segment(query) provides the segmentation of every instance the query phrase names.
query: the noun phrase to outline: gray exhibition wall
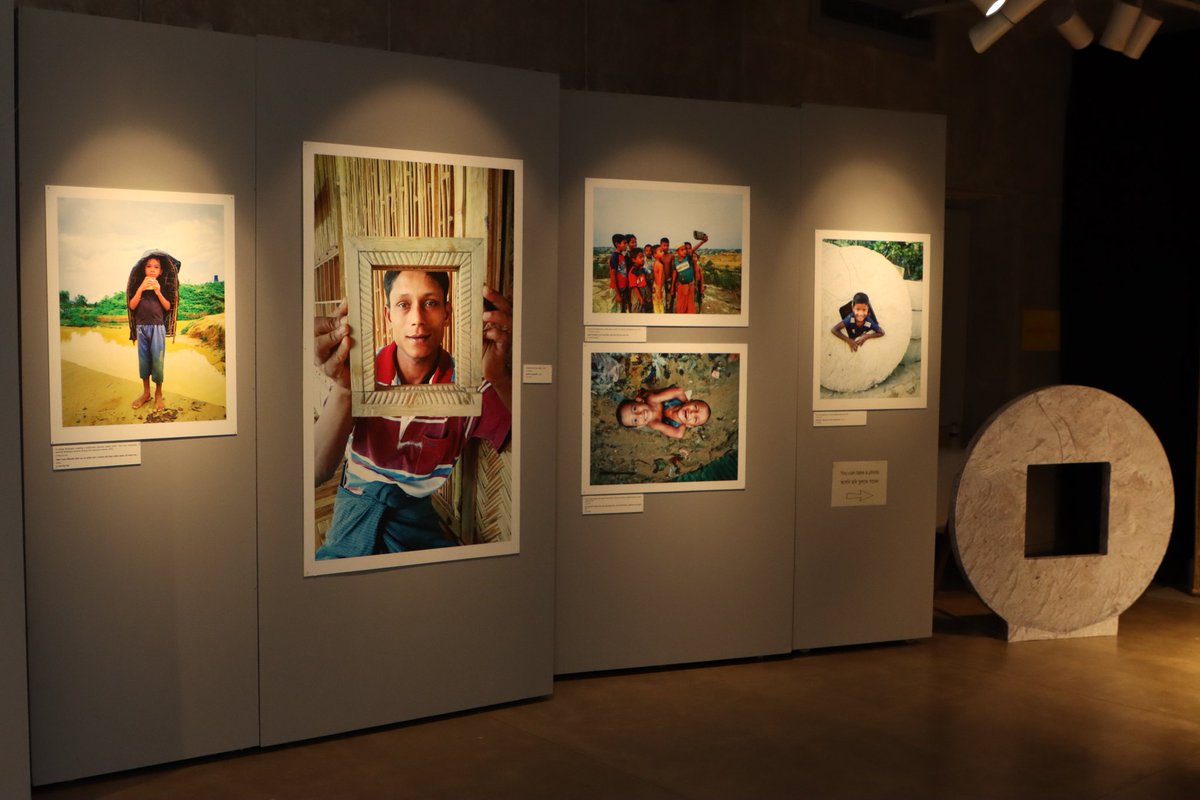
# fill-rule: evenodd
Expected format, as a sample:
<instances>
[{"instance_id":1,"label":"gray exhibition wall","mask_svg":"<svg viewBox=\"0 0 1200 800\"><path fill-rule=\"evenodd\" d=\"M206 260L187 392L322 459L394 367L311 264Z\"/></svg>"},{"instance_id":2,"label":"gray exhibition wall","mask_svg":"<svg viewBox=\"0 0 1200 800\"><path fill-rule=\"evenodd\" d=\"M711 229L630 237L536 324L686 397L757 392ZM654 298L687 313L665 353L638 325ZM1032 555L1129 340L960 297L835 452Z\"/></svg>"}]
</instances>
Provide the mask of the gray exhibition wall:
<instances>
[{"instance_id":1,"label":"gray exhibition wall","mask_svg":"<svg viewBox=\"0 0 1200 800\"><path fill-rule=\"evenodd\" d=\"M306 141L521 159L524 171L523 290L518 298L524 362L553 364L557 358L555 301L557 285L553 231L557 231L558 87L554 76L363 50L263 39L258 41L258 204L259 346L272 365L271 379L259 384L259 447L264 457L258 478L260 645L262 744L271 744L551 693L552 685L555 430L554 387L527 385L522 388L520 446L520 555L516 555L311 578L302 577L303 505L302 426L309 423L300 405L302 301L301 148Z\"/></svg>"},{"instance_id":2,"label":"gray exhibition wall","mask_svg":"<svg viewBox=\"0 0 1200 800\"><path fill-rule=\"evenodd\" d=\"M807 648L924 637L930 635L934 520L944 180L944 121L942 117L811 106L798 110L653 98L564 93L560 250L564 255L559 332L565 349L560 367L559 553L557 591L556 670L561 673L758 655ZM749 393L745 491L646 495L643 514L583 516L578 486L581 453L582 287L584 180L591 177L734 184L752 187L750 328L649 328L649 342L749 342ZM817 228L931 234L927 408L868 412L867 426L815 429L812 414L814 236ZM833 462L853 460L889 461L888 505L859 508L831 507ZM651 119L694 121L664 130Z\"/></svg>"},{"instance_id":3,"label":"gray exhibition wall","mask_svg":"<svg viewBox=\"0 0 1200 800\"><path fill-rule=\"evenodd\" d=\"M28 798L30 781L27 701L24 576L22 525L21 466L20 459L9 456L0 475L0 798ZM6 55L0 62L0 107L5 111L0 123L0 243L0 297L4 297L0 313L0 335L6 343L18 341L18 323L15 140L13 49L3 48ZM19 453L21 448L19 363L17 347L0 347L0 452ZM0 2L0 42L14 43L12 2Z\"/></svg>"},{"instance_id":4,"label":"gray exhibition wall","mask_svg":"<svg viewBox=\"0 0 1200 800\"><path fill-rule=\"evenodd\" d=\"M241 37L23 9L19 29L21 268L22 377L32 778L39 784L250 746L258 743L257 691L255 345L254 41ZM45 185L146 189L232 194L236 204L236 279L238 435L142 442L140 466L53 472L49 434ZM63 58L64 53L88 54L86 58Z\"/></svg>"},{"instance_id":5,"label":"gray exhibition wall","mask_svg":"<svg viewBox=\"0 0 1200 800\"><path fill-rule=\"evenodd\" d=\"M806 105L804 127L796 145L805 153L798 188L798 225L806 240L796 262L802 276L797 304L808 320L813 306L814 232L822 229L931 234L927 408L868 412L866 426L813 428L811 399L812 349L809 330L804 330L799 362L802 389L797 412L797 457L794 647L798 649L926 637L931 634L935 508L945 181L945 119L939 116ZM887 461L888 469L887 504L879 506L831 507L832 463L843 461Z\"/></svg>"},{"instance_id":6,"label":"gray exhibition wall","mask_svg":"<svg viewBox=\"0 0 1200 800\"><path fill-rule=\"evenodd\" d=\"M240 37L26 9L21 12L19 94L25 98L20 123L21 429L15 392L0 438L24 456L8 473L13 518L0 539L0 583L13 595L0 611L1 796L15 796L35 785L252 746L275 744L549 694L554 674L765 655L798 649L930 635L939 374L945 131L942 117L814 106L801 109L559 91L556 76L319 44ZM554 385L523 385L521 394L519 555L304 578L303 356L302 143L307 141L517 159L524 163L521 360L554 367ZM591 177L750 186L750 326L649 328L647 342L748 345L745 490L647 494L642 514L584 515L581 510L584 180ZM54 472L49 444L45 205L46 184L233 194L237 205L238 435L143 442L141 466ZM865 427L813 428L811 404L814 231L822 228L931 233L927 409L870 411ZM830 508L832 462L877 459L890 463L887 506ZM21 538L23 500L31 738L25 735ZM166 483L170 498L157 519L139 509L145 488ZM5 253L0 275L16 278Z\"/></svg>"},{"instance_id":7,"label":"gray exhibition wall","mask_svg":"<svg viewBox=\"0 0 1200 800\"><path fill-rule=\"evenodd\" d=\"M796 223L802 113L797 110L689 100L568 92L563 94L560 257L559 465L556 671L563 673L741 657L785 652L791 649L797 343L807 316L796 309L801 259L809 241ZM747 343L748 391L744 490L646 494L642 514L586 515L581 513L583 285L584 265L584 181L589 177L750 186L750 327L706 328L650 327L649 343ZM617 345L636 352L638 344Z\"/></svg>"}]
</instances>

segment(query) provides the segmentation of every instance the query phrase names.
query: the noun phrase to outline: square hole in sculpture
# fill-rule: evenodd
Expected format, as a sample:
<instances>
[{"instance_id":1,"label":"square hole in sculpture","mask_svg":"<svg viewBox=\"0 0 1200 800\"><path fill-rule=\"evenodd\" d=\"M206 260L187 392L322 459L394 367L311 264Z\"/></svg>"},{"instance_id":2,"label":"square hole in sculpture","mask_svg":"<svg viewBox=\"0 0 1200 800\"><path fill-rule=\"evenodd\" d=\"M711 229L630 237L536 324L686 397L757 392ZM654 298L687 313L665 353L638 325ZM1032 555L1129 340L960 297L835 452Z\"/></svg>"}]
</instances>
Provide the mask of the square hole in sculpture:
<instances>
[{"instance_id":1,"label":"square hole in sculpture","mask_svg":"<svg viewBox=\"0 0 1200 800\"><path fill-rule=\"evenodd\" d=\"M1106 555L1108 550L1108 512L1111 465L1107 462L1085 462L1081 463L1031 464L1027 467L1025 536L1025 558L1085 555Z\"/></svg>"}]
</instances>

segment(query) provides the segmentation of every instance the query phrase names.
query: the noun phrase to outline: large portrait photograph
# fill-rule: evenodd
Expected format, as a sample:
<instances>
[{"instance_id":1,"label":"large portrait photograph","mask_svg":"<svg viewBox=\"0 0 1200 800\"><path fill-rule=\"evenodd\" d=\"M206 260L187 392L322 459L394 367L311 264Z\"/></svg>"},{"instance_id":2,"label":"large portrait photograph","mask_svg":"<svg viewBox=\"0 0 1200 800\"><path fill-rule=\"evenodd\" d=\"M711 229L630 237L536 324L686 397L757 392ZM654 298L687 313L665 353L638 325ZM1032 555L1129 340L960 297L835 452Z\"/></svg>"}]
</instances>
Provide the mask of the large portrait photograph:
<instances>
[{"instance_id":1,"label":"large portrait photograph","mask_svg":"<svg viewBox=\"0 0 1200 800\"><path fill-rule=\"evenodd\" d=\"M305 323L306 485L305 575L318 575L510 554L519 551L518 443L519 397L519 327L514 299L520 295L521 161L309 142L304 144L304 195Z\"/></svg>"},{"instance_id":2,"label":"large portrait photograph","mask_svg":"<svg viewBox=\"0 0 1200 800\"><path fill-rule=\"evenodd\" d=\"M234 197L226 195L47 185L47 282L51 439L54 444L141 440L235 434L236 430L234 275Z\"/></svg>"},{"instance_id":3,"label":"large portrait photograph","mask_svg":"<svg viewBox=\"0 0 1200 800\"><path fill-rule=\"evenodd\" d=\"M585 183L584 322L589 325L680 326L744 326L748 324L750 187L590 178Z\"/></svg>"},{"instance_id":4,"label":"large portrait photograph","mask_svg":"<svg viewBox=\"0 0 1200 800\"><path fill-rule=\"evenodd\" d=\"M822 230L816 231L813 410L893 409L924 408L927 404L927 364L930 234L917 234Z\"/></svg>"},{"instance_id":5,"label":"large portrait photograph","mask_svg":"<svg viewBox=\"0 0 1200 800\"><path fill-rule=\"evenodd\" d=\"M745 485L746 344L658 344L631 352L615 350L609 345L585 342L583 380L583 439L582 494L619 494L743 489Z\"/></svg>"}]
</instances>

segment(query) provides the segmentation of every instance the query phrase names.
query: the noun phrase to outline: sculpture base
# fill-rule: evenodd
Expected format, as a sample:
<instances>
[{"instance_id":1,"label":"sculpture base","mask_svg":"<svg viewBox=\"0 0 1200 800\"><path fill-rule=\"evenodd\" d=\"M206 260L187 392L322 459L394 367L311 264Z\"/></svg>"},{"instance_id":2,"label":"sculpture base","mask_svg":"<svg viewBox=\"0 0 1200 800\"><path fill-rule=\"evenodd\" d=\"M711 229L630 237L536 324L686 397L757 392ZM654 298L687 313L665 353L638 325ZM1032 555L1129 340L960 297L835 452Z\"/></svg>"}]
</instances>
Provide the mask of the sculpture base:
<instances>
[{"instance_id":1,"label":"sculpture base","mask_svg":"<svg viewBox=\"0 0 1200 800\"><path fill-rule=\"evenodd\" d=\"M1115 616L1107 620L1072 631L1062 632L1048 631L1025 626L1013 625L1008 625L1007 638L1008 642L1080 638L1106 636L1117 636L1119 616Z\"/></svg>"}]
</instances>

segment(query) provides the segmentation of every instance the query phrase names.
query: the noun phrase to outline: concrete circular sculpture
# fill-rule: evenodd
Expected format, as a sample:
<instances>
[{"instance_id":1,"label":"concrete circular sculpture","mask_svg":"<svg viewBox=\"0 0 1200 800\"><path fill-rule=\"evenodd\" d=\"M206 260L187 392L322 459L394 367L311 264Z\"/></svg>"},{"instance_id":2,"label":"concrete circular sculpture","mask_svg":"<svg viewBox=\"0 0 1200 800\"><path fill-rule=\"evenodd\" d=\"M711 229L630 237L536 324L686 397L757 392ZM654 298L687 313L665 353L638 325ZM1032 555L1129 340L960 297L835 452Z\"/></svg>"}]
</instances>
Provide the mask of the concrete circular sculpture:
<instances>
[{"instance_id":1,"label":"concrete circular sculpture","mask_svg":"<svg viewBox=\"0 0 1200 800\"><path fill-rule=\"evenodd\" d=\"M885 380L900 363L910 343L913 319L909 290L897 267L881 254L861 246L839 246L823 242L820 249L821 288L820 343L820 385L833 391L852 392L865 390ZM866 343L855 352L828 331L841 319L837 311L857 292L864 292L870 297L870 304L885 335Z\"/></svg>"},{"instance_id":2,"label":"concrete circular sculpture","mask_svg":"<svg viewBox=\"0 0 1200 800\"><path fill-rule=\"evenodd\" d=\"M906 280L904 282L909 292L910 302L912 310L912 322L911 339L902 360L902 364L912 364L920 361L922 357L922 351L924 291L923 281Z\"/></svg>"},{"instance_id":3,"label":"concrete circular sculpture","mask_svg":"<svg viewBox=\"0 0 1200 800\"><path fill-rule=\"evenodd\" d=\"M968 449L965 465L956 485L951 510L951 544L964 573L983 601L1009 624L1009 640L1065 637L1116 633L1116 618L1145 591L1166 550L1174 516L1174 491L1169 465L1161 444L1147 422L1129 404L1102 390L1079 386L1055 386L1027 393L1006 405L985 424ZM1028 465L1084 463L1109 463L1107 551L1103 554L1027 558L1025 552L1026 485Z\"/></svg>"}]
</instances>

